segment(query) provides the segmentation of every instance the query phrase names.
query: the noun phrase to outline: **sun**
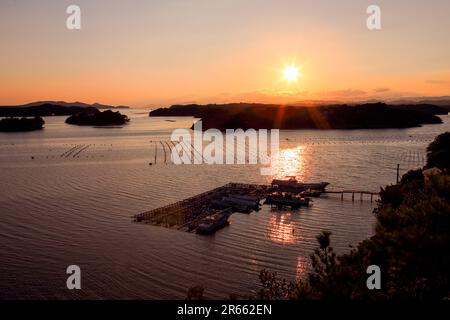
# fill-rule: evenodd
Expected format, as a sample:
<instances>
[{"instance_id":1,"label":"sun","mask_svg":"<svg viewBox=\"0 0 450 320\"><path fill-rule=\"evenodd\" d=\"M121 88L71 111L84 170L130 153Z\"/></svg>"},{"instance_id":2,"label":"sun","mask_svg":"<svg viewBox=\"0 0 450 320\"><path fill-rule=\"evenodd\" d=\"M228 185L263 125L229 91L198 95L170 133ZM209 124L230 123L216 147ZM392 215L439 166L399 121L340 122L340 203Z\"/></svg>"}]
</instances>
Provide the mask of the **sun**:
<instances>
[{"instance_id":1,"label":"sun","mask_svg":"<svg viewBox=\"0 0 450 320\"><path fill-rule=\"evenodd\" d=\"M299 69L294 65L286 65L283 71L283 73L284 79L288 81L289 82L296 81L300 75Z\"/></svg>"}]
</instances>

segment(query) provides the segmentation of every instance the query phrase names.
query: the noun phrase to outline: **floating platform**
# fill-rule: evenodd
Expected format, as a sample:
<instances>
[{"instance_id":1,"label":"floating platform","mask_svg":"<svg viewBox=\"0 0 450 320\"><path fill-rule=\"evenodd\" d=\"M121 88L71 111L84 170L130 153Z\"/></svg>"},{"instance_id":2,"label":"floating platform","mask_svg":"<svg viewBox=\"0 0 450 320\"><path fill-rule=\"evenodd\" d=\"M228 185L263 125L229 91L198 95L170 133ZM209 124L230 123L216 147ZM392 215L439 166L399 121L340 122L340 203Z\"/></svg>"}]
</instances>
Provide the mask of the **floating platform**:
<instances>
[{"instance_id":1,"label":"floating platform","mask_svg":"<svg viewBox=\"0 0 450 320\"><path fill-rule=\"evenodd\" d=\"M221 211L217 212L212 215L207 216L206 218L202 220L200 224L197 226L196 231L197 234L210 234L214 233L218 230L228 225L229 224L228 219L231 214L232 214L232 210L229 208Z\"/></svg>"},{"instance_id":2,"label":"floating platform","mask_svg":"<svg viewBox=\"0 0 450 320\"><path fill-rule=\"evenodd\" d=\"M237 212L250 214L249 213L260 210L261 201L265 199L267 204L282 208L287 206L295 209L309 205L310 199L305 194L317 197L321 194L340 194L343 201L345 193L351 193L353 202L356 194L360 194L361 202L364 194L369 194L371 202L378 193L365 191L348 190L338 191L325 191L326 184L321 190L313 190L302 188L295 188L303 190L286 194L285 186L233 183L229 183L225 185L178 202L133 216L135 222L143 223L175 229L188 232L195 232L204 234L208 234L212 233L228 224L228 219L230 215ZM274 192L278 193L283 192L283 197L274 196ZM303 184L308 187L312 186L317 187L317 184Z\"/></svg>"},{"instance_id":3,"label":"floating platform","mask_svg":"<svg viewBox=\"0 0 450 320\"><path fill-rule=\"evenodd\" d=\"M305 207L309 207L311 199L307 197L304 197L293 195L290 193L285 193L275 192L275 193L268 195L264 203L264 204L268 204L274 207L281 209L285 207L289 207L293 209L298 209L303 206Z\"/></svg>"},{"instance_id":4,"label":"floating platform","mask_svg":"<svg viewBox=\"0 0 450 320\"><path fill-rule=\"evenodd\" d=\"M221 187L205 192L184 200L134 216L134 221L144 223L190 232L196 231L200 225L205 223L205 220L209 217L225 213L230 214L237 212L249 213L254 210L258 210L261 199L265 198L271 189L271 185L242 184L238 183L230 183Z\"/></svg>"}]
</instances>

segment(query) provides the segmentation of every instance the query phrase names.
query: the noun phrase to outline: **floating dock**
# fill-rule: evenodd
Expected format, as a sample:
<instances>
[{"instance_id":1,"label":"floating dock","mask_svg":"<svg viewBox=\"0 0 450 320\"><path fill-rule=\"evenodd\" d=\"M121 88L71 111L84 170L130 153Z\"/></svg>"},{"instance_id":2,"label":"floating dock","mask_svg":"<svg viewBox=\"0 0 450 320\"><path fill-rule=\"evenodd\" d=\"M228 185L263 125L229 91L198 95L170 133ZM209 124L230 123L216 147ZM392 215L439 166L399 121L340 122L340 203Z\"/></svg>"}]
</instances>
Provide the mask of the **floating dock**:
<instances>
[{"instance_id":1,"label":"floating dock","mask_svg":"<svg viewBox=\"0 0 450 320\"><path fill-rule=\"evenodd\" d=\"M200 231L199 226L210 223L211 217L215 217L215 221L222 221L221 215L228 215L222 220L227 220L230 215L236 212L245 213L250 213L259 210L261 201L273 197L273 192L280 192L280 188L268 185L233 183L228 184L160 208L138 214L133 217L135 222L149 224L190 232ZM310 190L309 193L315 195L316 193L324 194L341 194L341 200L344 200L344 194L351 194L353 202L355 199L355 194L359 194L361 202L363 199L363 195L369 195L372 202L374 197L379 195L375 192L351 190L331 191L322 190L314 192ZM291 206L296 208L304 204L295 205L275 203L279 207ZM220 223L221 226L226 223Z\"/></svg>"},{"instance_id":2,"label":"floating dock","mask_svg":"<svg viewBox=\"0 0 450 320\"><path fill-rule=\"evenodd\" d=\"M159 208L139 214L134 216L134 221L176 229L193 233L206 217L222 212L247 212L258 209L259 201L267 195L271 187L267 185L244 184L236 183L230 183L221 187L205 192L184 200Z\"/></svg>"}]
</instances>

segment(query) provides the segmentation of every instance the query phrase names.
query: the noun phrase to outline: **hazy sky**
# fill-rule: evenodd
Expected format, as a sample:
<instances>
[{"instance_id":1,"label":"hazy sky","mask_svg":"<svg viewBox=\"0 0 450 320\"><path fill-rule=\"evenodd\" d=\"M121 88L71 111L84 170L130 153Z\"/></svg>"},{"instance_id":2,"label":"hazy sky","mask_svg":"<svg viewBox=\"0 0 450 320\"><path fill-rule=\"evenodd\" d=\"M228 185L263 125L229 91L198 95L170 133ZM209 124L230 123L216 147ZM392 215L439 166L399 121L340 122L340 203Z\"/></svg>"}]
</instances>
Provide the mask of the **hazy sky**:
<instances>
[{"instance_id":1,"label":"hazy sky","mask_svg":"<svg viewBox=\"0 0 450 320\"><path fill-rule=\"evenodd\" d=\"M0 105L23 103L38 100L57 100L95 102L141 106L175 103L244 101L283 102L310 99L324 99L355 100L376 97L388 98L418 95L450 95L450 0L369 0L271 0L178 0L132 0L128 1L112 0L0 0ZM366 26L366 8L371 4L380 5L382 12L382 31L369 31ZM72 4L80 5L82 15L82 31L71 31L66 28L66 8ZM284 64L293 64L299 67L303 75L297 82L289 83L282 78Z\"/></svg>"}]
</instances>

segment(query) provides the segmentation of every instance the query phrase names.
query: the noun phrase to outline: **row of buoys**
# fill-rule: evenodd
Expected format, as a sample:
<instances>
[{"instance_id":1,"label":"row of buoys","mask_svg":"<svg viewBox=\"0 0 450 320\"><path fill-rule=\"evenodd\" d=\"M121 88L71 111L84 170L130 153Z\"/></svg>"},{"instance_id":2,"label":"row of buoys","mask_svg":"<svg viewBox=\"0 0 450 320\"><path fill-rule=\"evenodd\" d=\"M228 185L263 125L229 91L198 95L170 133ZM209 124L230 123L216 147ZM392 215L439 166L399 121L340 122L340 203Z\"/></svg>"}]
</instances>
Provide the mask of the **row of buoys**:
<instances>
[{"instance_id":1,"label":"row of buoys","mask_svg":"<svg viewBox=\"0 0 450 320\"><path fill-rule=\"evenodd\" d=\"M160 141L150 141L150 143L153 143L154 147L154 161L149 163L150 166L157 164L158 156L158 145L160 144L162 147L164 154L164 159L163 163L168 164L171 160L171 155L173 150L176 146L175 142L171 141L162 140ZM195 157L199 159L203 160L202 154L194 147L191 142L191 156ZM184 141L179 144L186 153L188 149L189 149L189 147L185 141Z\"/></svg>"},{"instance_id":2,"label":"row of buoys","mask_svg":"<svg viewBox=\"0 0 450 320\"><path fill-rule=\"evenodd\" d=\"M49 155L45 156L45 159L53 159L58 157L56 156L47 156ZM96 157L93 155L89 156L85 156L86 159L90 159L89 158L93 159ZM34 160L38 158L34 156L30 156L31 160ZM104 155L100 155L97 157L104 158ZM79 156L75 158L81 158ZM74 159L75 157L75 156L73 157Z\"/></svg>"},{"instance_id":3,"label":"row of buoys","mask_svg":"<svg viewBox=\"0 0 450 320\"><path fill-rule=\"evenodd\" d=\"M90 145L86 145L86 146L78 150L77 152L73 154L73 158L78 157L80 153L86 150L90 147Z\"/></svg>"},{"instance_id":4,"label":"row of buoys","mask_svg":"<svg viewBox=\"0 0 450 320\"><path fill-rule=\"evenodd\" d=\"M416 163L421 164L425 164L426 160L425 158L425 154L421 152L407 152L399 154L398 154L396 158L396 161L401 162Z\"/></svg>"},{"instance_id":5,"label":"row of buoys","mask_svg":"<svg viewBox=\"0 0 450 320\"><path fill-rule=\"evenodd\" d=\"M165 146L163 142L161 140L160 143L163 149L164 155L164 163L167 164L167 154Z\"/></svg>"},{"instance_id":6,"label":"row of buoys","mask_svg":"<svg viewBox=\"0 0 450 320\"><path fill-rule=\"evenodd\" d=\"M73 145L67 144L63 144L63 146L69 146L71 147L67 150L58 155L54 155L48 154L49 155L44 155L40 158L50 159L59 158L65 158L63 159L72 158L79 158L82 153L91 147L97 145L95 144L79 144ZM101 157L104 158L104 155L100 155L96 156L92 155L88 155L80 157L90 159ZM31 160L35 160L38 158L35 156L30 156ZM99 146L109 146L109 144L99 144ZM52 153L54 149L48 149L48 152ZM112 149L111 148L106 151L112 151Z\"/></svg>"},{"instance_id":7,"label":"row of buoys","mask_svg":"<svg viewBox=\"0 0 450 320\"><path fill-rule=\"evenodd\" d=\"M380 140L358 141L305 141L296 141L293 143L289 143L289 145L293 145L291 144L298 145L359 145L384 144L396 144L400 142L411 143L428 143L432 140L428 139L425 139L427 140Z\"/></svg>"},{"instance_id":8,"label":"row of buoys","mask_svg":"<svg viewBox=\"0 0 450 320\"><path fill-rule=\"evenodd\" d=\"M398 155L393 159L400 167L401 171L405 173L410 170L413 169L424 167L426 164L426 157L424 153L420 152L406 152Z\"/></svg>"},{"instance_id":9,"label":"row of buoys","mask_svg":"<svg viewBox=\"0 0 450 320\"><path fill-rule=\"evenodd\" d=\"M59 156L62 158L66 158L76 150L81 147L83 146L81 145L75 145L75 146L64 152Z\"/></svg>"},{"instance_id":10,"label":"row of buoys","mask_svg":"<svg viewBox=\"0 0 450 320\"><path fill-rule=\"evenodd\" d=\"M154 141L150 141L154 146L154 154L153 161L148 163L151 166L157 164L158 160L158 145L161 145L164 153L164 159L163 163L168 164L171 160L171 155L173 150L176 146L175 142L170 140ZM205 163L205 160L201 152L195 148L195 146L190 142L190 148L184 140L179 144L184 152L188 152L191 147L191 157L196 159ZM245 148L245 153L247 156L249 149L248 151L248 146L246 143ZM234 153L234 160L237 164L237 153ZM166 155L168 151L169 155ZM258 153L256 151L256 156Z\"/></svg>"},{"instance_id":11,"label":"row of buoys","mask_svg":"<svg viewBox=\"0 0 450 320\"><path fill-rule=\"evenodd\" d=\"M64 152L60 155L60 158L68 158L71 156L74 158L80 155L80 153L88 149L91 145L85 145L81 144L83 145L76 145L68 150Z\"/></svg>"}]
</instances>

